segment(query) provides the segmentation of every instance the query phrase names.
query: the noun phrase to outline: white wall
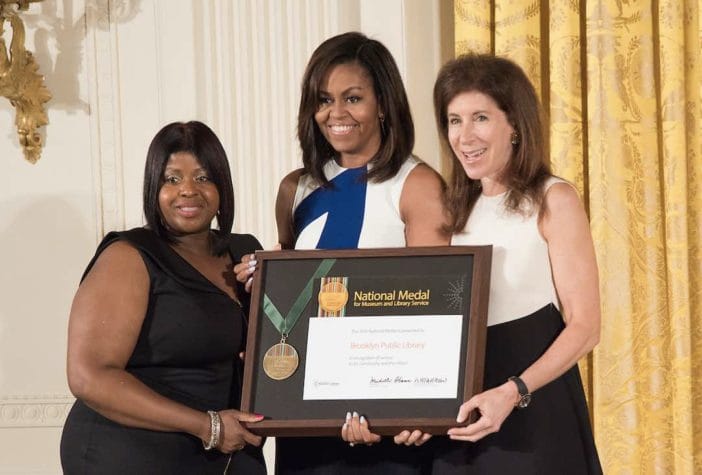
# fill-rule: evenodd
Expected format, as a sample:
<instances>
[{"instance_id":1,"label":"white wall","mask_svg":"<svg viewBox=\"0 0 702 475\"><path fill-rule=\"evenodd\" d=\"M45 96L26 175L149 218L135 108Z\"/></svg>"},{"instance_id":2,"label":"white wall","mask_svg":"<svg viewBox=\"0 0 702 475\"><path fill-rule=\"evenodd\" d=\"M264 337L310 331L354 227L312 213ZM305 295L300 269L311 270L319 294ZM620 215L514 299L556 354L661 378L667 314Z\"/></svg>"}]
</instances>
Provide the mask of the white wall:
<instances>
[{"instance_id":1,"label":"white wall","mask_svg":"<svg viewBox=\"0 0 702 475\"><path fill-rule=\"evenodd\" d=\"M237 199L236 230L254 233L268 247L276 242L272 207L280 178L301 164L294 134L301 73L312 50L324 39L342 31L360 30L384 42L396 57L407 86L417 130L416 153L436 167L440 163L431 107L431 85L442 58L447 0L354 0L45 0L22 14L27 28L27 48L33 51L54 97L48 106L50 124L43 129L46 144L38 164L25 162L14 128L14 110L6 99L0 98L0 250L0 474L59 474L58 444L62 424L72 400L65 381L66 326L71 300L82 272L100 238L108 231L141 225L141 184L145 152L151 138L162 125L175 120L199 119L209 124L221 138L230 157Z\"/></svg>"}]
</instances>

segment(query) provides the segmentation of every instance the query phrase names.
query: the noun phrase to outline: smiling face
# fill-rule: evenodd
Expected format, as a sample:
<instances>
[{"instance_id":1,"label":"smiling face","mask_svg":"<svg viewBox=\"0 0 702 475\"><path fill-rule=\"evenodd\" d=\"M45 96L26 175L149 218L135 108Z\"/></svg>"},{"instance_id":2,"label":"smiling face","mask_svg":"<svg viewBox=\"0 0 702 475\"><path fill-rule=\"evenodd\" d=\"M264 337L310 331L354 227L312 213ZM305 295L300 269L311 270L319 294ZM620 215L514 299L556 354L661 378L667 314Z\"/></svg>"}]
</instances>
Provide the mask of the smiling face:
<instances>
[{"instance_id":1,"label":"smiling face","mask_svg":"<svg viewBox=\"0 0 702 475\"><path fill-rule=\"evenodd\" d=\"M214 183L210 181L207 171L203 168L194 155L188 152L178 152L172 154L167 161L158 198L161 215L166 226L173 234L178 236L208 232L212 221L218 211L220 203L218 190Z\"/></svg>"},{"instance_id":2,"label":"smiling face","mask_svg":"<svg viewBox=\"0 0 702 475\"><path fill-rule=\"evenodd\" d=\"M330 69L321 85L318 110L315 114L315 120L325 138L340 155L340 165L349 168L364 166L377 153L381 145L380 112L372 80L366 70L357 63L347 63L334 66Z\"/></svg>"},{"instance_id":3,"label":"smiling face","mask_svg":"<svg viewBox=\"0 0 702 475\"><path fill-rule=\"evenodd\" d=\"M476 91L459 93L447 106L448 130L448 142L468 177L474 180L480 180L485 194L492 195L506 191L506 187L501 183L501 175L513 154L512 135L515 130L504 113L490 96Z\"/></svg>"}]
</instances>

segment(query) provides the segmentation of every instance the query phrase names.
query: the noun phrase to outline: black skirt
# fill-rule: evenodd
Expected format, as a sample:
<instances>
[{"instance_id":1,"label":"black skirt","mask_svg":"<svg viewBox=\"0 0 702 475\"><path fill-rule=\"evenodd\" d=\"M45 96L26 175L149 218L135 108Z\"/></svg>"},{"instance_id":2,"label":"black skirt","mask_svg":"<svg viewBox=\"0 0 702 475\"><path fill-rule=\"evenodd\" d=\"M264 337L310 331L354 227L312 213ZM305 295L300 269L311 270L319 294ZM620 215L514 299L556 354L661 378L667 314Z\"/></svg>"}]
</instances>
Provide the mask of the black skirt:
<instances>
[{"instance_id":1,"label":"black skirt","mask_svg":"<svg viewBox=\"0 0 702 475\"><path fill-rule=\"evenodd\" d=\"M601 474L602 470L594 441L581 378L576 364L558 378L535 392L529 407L522 409L515 409L507 418L498 432L487 436L475 443L450 440L446 437L434 437L425 445L432 458L430 473L443 475L460 474L498 475L513 473L524 475L588 475ZM542 356L565 327L560 312L550 304L523 318L488 327L484 384L485 390L501 385L511 376L518 375Z\"/></svg>"}]
</instances>

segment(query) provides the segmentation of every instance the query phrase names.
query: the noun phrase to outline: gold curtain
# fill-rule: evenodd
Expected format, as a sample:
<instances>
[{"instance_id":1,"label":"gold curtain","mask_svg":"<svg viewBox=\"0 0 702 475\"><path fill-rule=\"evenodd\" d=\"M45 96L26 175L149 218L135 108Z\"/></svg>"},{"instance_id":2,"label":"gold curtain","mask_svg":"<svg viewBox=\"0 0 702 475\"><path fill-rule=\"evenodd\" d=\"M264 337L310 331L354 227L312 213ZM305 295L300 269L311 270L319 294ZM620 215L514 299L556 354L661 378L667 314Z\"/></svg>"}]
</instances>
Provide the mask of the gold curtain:
<instances>
[{"instance_id":1,"label":"gold curtain","mask_svg":"<svg viewBox=\"0 0 702 475\"><path fill-rule=\"evenodd\" d=\"M508 0L454 0L456 54L471 51L490 52L515 60L527 71L540 95L548 118L550 135L549 154L554 172L578 185L588 210L599 263L603 317L601 341L592 354L581 362L600 457L606 474L702 474L702 436L702 407L702 0L556 0L530 1Z\"/></svg>"}]
</instances>

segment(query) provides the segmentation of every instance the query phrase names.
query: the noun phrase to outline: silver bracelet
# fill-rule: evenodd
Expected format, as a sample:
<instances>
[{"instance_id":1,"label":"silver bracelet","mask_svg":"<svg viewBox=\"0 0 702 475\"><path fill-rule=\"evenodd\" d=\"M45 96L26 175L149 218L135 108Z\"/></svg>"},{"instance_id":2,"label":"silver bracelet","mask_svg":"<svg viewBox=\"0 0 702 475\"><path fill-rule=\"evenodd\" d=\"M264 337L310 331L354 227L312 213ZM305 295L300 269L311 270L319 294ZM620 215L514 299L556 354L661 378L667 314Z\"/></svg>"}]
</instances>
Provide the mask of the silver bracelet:
<instances>
[{"instance_id":1,"label":"silver bracelet","mask_svg":"<svg viewBox=\"0 0 702 475\"><path fill-rule=\"evenodd\" d=\"M210 437L208 442L206 444L203 440L203 446L205 450L210 450L214 448L218 445L220 440L221 424L221 419L219 413L215 411L206 411L210 418Z\"/></svg>"}]
</instances>

